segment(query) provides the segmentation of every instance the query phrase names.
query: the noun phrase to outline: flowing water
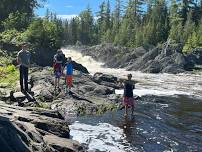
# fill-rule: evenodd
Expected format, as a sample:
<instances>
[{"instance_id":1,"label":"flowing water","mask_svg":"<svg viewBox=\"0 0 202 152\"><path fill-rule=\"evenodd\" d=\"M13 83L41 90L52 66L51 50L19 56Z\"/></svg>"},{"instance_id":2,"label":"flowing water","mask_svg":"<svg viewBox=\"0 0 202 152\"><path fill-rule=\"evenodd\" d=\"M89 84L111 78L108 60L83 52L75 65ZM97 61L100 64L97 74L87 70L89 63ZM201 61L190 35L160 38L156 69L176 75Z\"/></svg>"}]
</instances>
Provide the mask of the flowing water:
<instances>
[{"instance_id":1,"label":"flowing water","mask_svg":"<svg viewBox=\"0 0 202 152\"><path fill-rule=\"evenodd\" d=\"M196 74L147 74L139 72L133 72L122 69L114 69L102 67L103 63L94 60L88 56L82 56L81 52L65 48L63 50L66 56L71 56L73 60L80 63L86 67L92 75L96 72L100 72L114 75L120 78L125 78L128 73L132 73L133 79L137 81L136 88L133 93L140 96L145 95L156 95L156 97L146 99L146 101L138 101L136 105L135 116L127 118L123 117L123 111L111 112L100 116L96 116L76 118L70 127L72 138L89 147L88 151L108 151L117 152L148 151L156 152L166 151L164 152L173 151L202 151L202 126L202 73ZM123 90L116 90L116 94L122 94Z\"/></svg>"}]
</instances>

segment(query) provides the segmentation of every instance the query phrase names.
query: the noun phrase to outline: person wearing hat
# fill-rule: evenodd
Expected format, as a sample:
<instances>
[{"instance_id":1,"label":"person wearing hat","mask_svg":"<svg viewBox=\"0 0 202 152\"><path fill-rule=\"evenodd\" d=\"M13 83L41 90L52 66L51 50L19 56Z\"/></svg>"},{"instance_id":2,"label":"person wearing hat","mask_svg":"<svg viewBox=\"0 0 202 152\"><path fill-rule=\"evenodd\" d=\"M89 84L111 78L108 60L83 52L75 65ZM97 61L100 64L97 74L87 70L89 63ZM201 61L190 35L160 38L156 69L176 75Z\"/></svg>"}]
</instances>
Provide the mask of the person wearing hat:
<instances>
[{"instance_id":1,"label":"person wearing hat","mask_svg":"<svg viewBox=\"0 0 202 152\"><path fill-rule=\"evenodd\" d=\"M27 49L28 49L28 43L24 42L25 43L22 43L21 47L22 47L21 51L18 52L17 57L17 63L19 64L20 78L20 82L21 92L28 92L28 70L30 66L30 62L31 54Z\"/></svg>"},{"instance_id":2,"label":"person wearing hat","mask_svg":"<svg viewBox=\"0 0 202 152\"><path fill-rule=\"evenodd\" d=\"M123 115L127 116L128 114L128 108L131 107L131 113L133 116L134 110L134 100L133 93L133 89L135 89L135 87L132 80L131 81L132 77L132 74L128 74L128 76L127 74L128 80L125 81L123 85L124 85L124 90L123 99L123 103L125 107L125 114Z\"/></svg>"},{"instance_id":3,"label":"person wearing hat","mask_svg":"<svg viewBox=\"0 0 202 152\"><path fill-rule=\"evenodd\" d=\"M55 79L54 85L55 87L55 91L57 87L59 90L59 86L60 78L62 74L63 70L63 65L62 67L63 63L63 59L64 61L63 57L63 53L61 49L58 49L56 54L54 56L53 66Z\"/></svg>"}]
</instances>

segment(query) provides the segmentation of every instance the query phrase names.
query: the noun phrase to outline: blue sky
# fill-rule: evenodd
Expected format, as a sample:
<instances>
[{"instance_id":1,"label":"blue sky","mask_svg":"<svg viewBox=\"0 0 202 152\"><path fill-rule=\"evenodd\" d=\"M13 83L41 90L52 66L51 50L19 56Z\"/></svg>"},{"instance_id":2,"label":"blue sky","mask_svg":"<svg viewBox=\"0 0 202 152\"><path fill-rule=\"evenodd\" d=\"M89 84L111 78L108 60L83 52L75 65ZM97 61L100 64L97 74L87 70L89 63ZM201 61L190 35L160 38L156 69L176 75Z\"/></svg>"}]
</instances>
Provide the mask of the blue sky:
<instances>
[{"instance_id":1,"label":"blue sky","mask_svg":"<svg viewBox=\"0 0 202 152\"><path fill-rule=\"evenodd\" d=\"M88 3L89 4L94 14L98 11L99 7L99 5L104 1L102 0L47 0L47 2L43 4L44 6L43 8L39 8L36 10L35 11L36 14L40 16L44 16L47 8L51 11L56 13L56 14L62 18L68 18L77 15L83 10L87 7ZM115 2L115 0L110 0L111 7L114 8ZM122 1L126 1L128 0L124 0Z\"/></svg>"}]
</instances>

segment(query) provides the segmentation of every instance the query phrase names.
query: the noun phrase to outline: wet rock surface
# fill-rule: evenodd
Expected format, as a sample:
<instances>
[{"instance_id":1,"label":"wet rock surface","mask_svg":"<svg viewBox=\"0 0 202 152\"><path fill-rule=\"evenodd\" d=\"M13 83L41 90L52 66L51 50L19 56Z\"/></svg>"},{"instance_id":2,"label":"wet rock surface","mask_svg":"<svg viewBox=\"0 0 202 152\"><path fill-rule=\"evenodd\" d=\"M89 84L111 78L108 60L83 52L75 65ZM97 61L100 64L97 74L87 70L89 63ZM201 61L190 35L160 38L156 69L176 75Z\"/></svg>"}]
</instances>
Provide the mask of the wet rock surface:
<instances>
[{"instance_id":1,"label":"wet rock surface","mask_svg":"<svg viewBox=\"0 0 202 152\"><path fill-rule=\"evenodd\" d=\"M173 73L175 74L184 72L188 70L193 70L196 64L201 64L202 53L201 49L196 49L191 52L187 55L185 55L179 50L181 50L180 46L176 45L165 47L167 46L153 48L151 47L147 48L141 47L134 49L116 46L114 46L111 44L102 44L104 45L99 45L88 48L83 49L81 52L82 54L91 56L98 61L104 62L107 67L114 68L126 68L127 70L136 71L140 71L148 73Z\"/></svg>"},{"instance_id":2,"label":"wet rock surface","mask_svg":"<svg viewBox=\"0 0 202 152\"><path fill-rule=\"evenodd\" d=\"M29 151L38 152L43 152L48 151L46 152L65 151L84 151L81 145L76 141L69 139L70 135L69 136L70 129L69 131L68 123L64 121L58 112L49 110L32 108L31 107L23 108L15 106L5 104L4 102L0 101L0 115L1 113L0 120L0 141L1 152L31 152Z\"/></svg>"}]
</instances>

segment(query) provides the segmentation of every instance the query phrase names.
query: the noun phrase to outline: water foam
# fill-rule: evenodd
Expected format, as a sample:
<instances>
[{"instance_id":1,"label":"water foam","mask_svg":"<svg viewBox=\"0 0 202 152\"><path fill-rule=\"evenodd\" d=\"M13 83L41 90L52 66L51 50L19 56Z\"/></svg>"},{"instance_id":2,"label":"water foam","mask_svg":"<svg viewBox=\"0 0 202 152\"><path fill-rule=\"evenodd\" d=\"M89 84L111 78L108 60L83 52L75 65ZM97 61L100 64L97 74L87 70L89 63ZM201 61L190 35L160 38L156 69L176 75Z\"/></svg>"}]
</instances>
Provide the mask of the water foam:
<instances>
[{"instance_id":1,"label":"water foam","mask_svg":"<svg viewBox=\"0 0 202 152\"><path fill-rule=\"evenodd\" d=\"M133 91L134 95L141 96L139 97L146 95L150 95L163 96L167 96L182 95L189 95L191 94L186 92L173 90L174 91L168 90L161 90L145 89L136 89ZM115 90L115 93L118 94L122 95L124 91L122 90Z\"/></svg>"},{"instance_id":2,"label":"water foam","mask_svg":"<svg viewBox=\"0 0 202 152\"><path fill-rule=\"evenodd\" d=\"M127 142L125 138L126 138L126 136L123 131L123 130L110 124L106 123L99 123L96 125L95 126L78 122L78 120L71 125L70 126L70 131L71 129L70 135L73 136L73 140L76 140L80 142L80 143L84 143L87 144L88 148L89 148L88 151L102 151L117 152L134 151L134 149L128 147L131 147L130 143Z\"/></svg>"}]
</instances>

